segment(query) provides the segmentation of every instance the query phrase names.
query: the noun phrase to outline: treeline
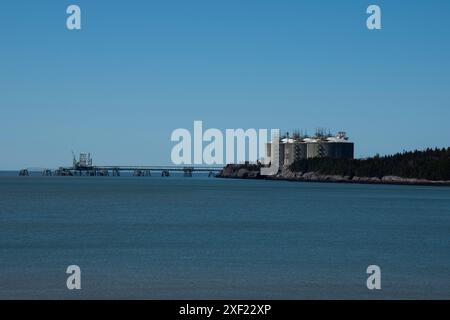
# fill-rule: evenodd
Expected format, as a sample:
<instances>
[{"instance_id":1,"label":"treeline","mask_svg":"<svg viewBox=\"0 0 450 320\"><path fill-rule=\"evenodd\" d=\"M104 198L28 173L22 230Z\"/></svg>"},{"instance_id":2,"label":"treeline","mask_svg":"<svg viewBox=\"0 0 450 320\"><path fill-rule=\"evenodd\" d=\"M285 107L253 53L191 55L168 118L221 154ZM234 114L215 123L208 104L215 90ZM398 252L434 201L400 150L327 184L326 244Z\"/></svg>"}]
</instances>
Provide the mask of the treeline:
<instances>
[{"instance_id":1,"label":"treeline","mask_svg":"<svg viewBox=\"0 0 450 320\"><path fill-rule=\"evenodd\" d=\"M436 149L420 151L405 152L383 157L377 156L366 159L354 159L350 160L346 159L320 158L304 159L296 161L291 165L290 170L297 172L316 172L326 175L334 175L366 177L370 177L397 176L405 178L411 178L433 180L450 180L450 148Z\"/></svg>"}]
</instances>

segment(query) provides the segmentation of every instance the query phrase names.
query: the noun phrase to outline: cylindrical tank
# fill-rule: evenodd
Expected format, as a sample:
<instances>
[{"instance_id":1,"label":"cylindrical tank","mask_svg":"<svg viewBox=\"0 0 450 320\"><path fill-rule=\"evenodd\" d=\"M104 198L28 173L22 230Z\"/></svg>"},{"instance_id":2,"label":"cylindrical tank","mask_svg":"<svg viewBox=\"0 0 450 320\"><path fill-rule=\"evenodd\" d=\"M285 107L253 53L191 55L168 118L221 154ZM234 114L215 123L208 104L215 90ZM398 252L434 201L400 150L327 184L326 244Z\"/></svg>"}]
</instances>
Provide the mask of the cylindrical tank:
<instances>
[{"instance_id":1,"label":"cylindrical tank","mask_svg":"<svg viewBox=\"0 0 450 320\"><path fill-rule=\"evenodd\" d=\"M302 142L297 142L294 147L295 157L294 155L295 160L306 159L307 157L307 144Z\"/></svg>"},{"instance_id":2,"label":"cylindrical tank","mask_svg":"<svg viewBox=\"0 0 450 320\"><path fill-rule=\"evenodd\" d=\"M320 152L319 154L320 149L319 147L319 143L315 142L309 142L311 143L307 143L307 158L313 158L320 157Z\"/></svg>"},{"instance_id":3,"label":"cylindrical tank","mask_svg":"<svg viewBox=\"0 0 450 320\"><path fill-rule=\"evenodd\" d=\"M350 142L313 142L311 143L307 143L307 158L324 157L335 158L354 159L354 144Z\"/></svg>"}]
</instances>

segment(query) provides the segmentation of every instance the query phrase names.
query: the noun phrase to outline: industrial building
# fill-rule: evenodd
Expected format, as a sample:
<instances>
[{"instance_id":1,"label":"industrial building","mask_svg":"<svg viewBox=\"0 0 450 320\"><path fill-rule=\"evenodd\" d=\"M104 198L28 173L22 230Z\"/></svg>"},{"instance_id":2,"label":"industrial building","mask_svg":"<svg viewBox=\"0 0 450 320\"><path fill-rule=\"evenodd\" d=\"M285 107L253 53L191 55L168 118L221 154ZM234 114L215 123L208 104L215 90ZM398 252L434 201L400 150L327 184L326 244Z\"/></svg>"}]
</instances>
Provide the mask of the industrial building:
<instances>
[{"instance_id":1,"label":"industrial building","mask_svg":"<svg viewBox=\"0 0 450 320\"><path fill-rule=\"evenodd\" d=\"M291 165L295 160L323 157L347 159L354 159L354 143L350 142L345 132L340 132L336 135L324 134L323 131L318 130L314 136L310 137L306 135L295 134L290 137L288 133L279 139L279 146L278 150L275 149L272 143L266 143L266 150L267 162L271 162L275 157L271 156L278 154L279 161L280 165Z\"/></svg>"}]
</instances>

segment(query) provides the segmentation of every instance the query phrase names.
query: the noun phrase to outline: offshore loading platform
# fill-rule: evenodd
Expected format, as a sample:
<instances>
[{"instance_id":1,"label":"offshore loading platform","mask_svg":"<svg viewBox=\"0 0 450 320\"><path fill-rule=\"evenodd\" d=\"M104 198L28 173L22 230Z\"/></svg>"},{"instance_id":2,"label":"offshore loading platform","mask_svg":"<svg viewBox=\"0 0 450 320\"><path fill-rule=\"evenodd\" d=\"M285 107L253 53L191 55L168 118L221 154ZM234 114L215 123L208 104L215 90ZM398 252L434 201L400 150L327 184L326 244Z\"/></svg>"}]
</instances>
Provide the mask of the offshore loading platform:
<instances>
[{"instance_id":1,"label":"offshore loading platform","mask_svg":"<svg viewBox=\"0 0 450 320\"><path fill-rule=\"evenodd\" d=\"M73 165L69 167L60 167L56 170L48 169L41 169L43 176L109 176L120 177L122 172L131 172L133 176L144 177L148 177L155 173L159 174L163 177L169 177L172 172L182 172L185 177L192 177L193 172L201 172L208 173L209 178L215 176L224 168L220 167L215 167L175 166L94 166L91 155L90 153L80 153L78 161L76 158L74 153L73 156ZM30 169L23 169L19 171L19 176L29 176L31 171Z\"/></svg>"}]
</instances>

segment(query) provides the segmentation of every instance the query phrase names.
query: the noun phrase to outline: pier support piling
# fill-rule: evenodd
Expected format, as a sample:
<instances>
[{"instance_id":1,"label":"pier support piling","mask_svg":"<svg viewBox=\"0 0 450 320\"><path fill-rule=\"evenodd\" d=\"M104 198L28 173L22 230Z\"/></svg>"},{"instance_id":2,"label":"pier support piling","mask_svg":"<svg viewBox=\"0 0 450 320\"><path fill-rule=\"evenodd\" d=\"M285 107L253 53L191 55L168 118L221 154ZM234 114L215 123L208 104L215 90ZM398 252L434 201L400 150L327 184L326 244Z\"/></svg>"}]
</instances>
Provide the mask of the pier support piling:
<instances>
[{"instance_id":1,"label":"pier support piling","mask_svg":"<svg viewBox=\"0 0 450 320\"><path fill-rule=\"evenodd\" d=\"M193 168L185 168L183 169L184 173L184 176L187 177L192 177Z\"/></svg>"},{"instance_id":2,"label":"pier support piling","mask_svg":"<svg viewBox=\"0 0 450 320\"><path fill-rule=\"evenodd\" d=\"M170 175L170 171L168 170L162 170L161 175L163 177L169 177Z\"/></svg>"},{"instance_id":3,"label":"pier support piling","mask_svg":"<svg viewBox=\"0 0 450 320\"><path fill-rule=\"evenodd\" d=\"M19 171L19 176L29 176L29 171L27 169L23 169Z\"/></svg>"}]
</instances>

